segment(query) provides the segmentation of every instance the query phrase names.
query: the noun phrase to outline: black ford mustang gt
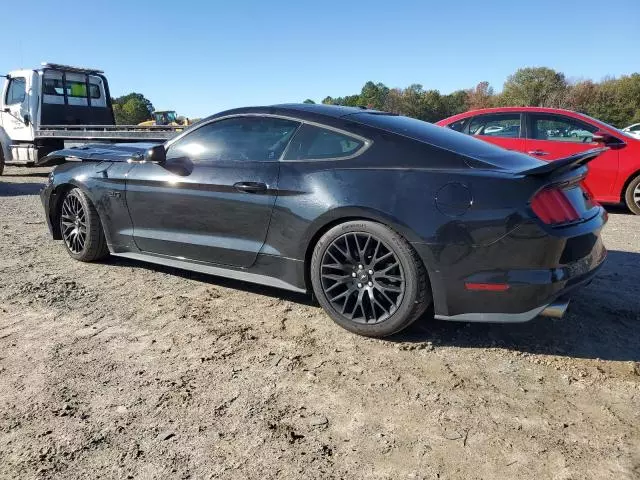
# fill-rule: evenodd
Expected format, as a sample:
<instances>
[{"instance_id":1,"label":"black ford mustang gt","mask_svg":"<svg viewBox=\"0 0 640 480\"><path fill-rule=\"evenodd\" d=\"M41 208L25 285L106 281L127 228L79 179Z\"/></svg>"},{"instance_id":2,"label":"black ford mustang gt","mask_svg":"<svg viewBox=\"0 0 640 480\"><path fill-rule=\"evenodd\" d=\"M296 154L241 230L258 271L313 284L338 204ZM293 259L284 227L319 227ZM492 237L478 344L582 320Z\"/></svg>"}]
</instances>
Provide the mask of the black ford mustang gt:
<instances>
[{"instance_id":1,"label":"black ford mustang gt","mask_svg":"<svg viewBox=\"0 0 640 480\"><path fill-rule=\"evenodd\" d=\"M63 240L72 259L95 261L109 254L305 292L313 292L328 314L343 328L368 336L385 336L402 330L422 314L432 302L436 318L444 320L522 322L541 315L563 315L566 292L591 280L607 254L599 236L607 215L582 187L587 162L604 150L598 149L548 163L494 146L459 133L410 118L364 109L318 105L282 105L231 110L209 117L163 145L137 144L91 145L54 152L43 163L74 159L54 169L41 195L52 236Z\"/></svg>"}]
</instances>

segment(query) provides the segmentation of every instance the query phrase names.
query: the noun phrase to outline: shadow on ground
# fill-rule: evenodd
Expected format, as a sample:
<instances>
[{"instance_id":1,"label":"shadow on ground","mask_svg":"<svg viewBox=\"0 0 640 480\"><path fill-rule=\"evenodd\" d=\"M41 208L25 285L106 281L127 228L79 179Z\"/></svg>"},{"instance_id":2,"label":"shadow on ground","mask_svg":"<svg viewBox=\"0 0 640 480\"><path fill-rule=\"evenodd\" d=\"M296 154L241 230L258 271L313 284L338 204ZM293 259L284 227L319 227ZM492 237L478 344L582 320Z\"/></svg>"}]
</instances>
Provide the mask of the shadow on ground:
<instances>
[{"instance_id":1,"label":"shadow on ground","mask_svg":"<svg viewBox=\"0 0 640 480\"><path fill-rule=\"evenodd\" d=\"M591 284L573 292L567 314L560 320L539 317L530 322L519 324L482 324L436 321L427 315L405 331L393 337L391 341L410 342L431 341L436 345L476 348L496 347L531 353L557 355L570 357L625 361L640 361L640 253L610 251L605 265Z\"/></svg>"},{"instance_id":2,"label":"shadow on ground","mask_svg":"<svg viewBox=\"0 0 640 480\"><path fill-rule=\"evenodd\" d=\"M0 176L0 197L34 195L38 194L44 184L37 183L4 182Z\"/></svg>"},{"instance_id":3,"label":"shadow on ground","mask_svg":"<svg viewBox=\"0 0 640 480\"><path fill-rule=\"evenodd\" d=\"M541 318L522 324L481 324L434 321L432 309L404 332L384 340L394 342L420 342L431 341L434 345L473 348L495 347L530 353L556 355L579 358L628 361L640 361L640 267L640 254L620 251L610 251L605 265L591 284L573 293L567 314L560 320ZM111 257L109 263L114 266L143 268L194 280L200 282L278 298L306 305L315 305L311 297L264 286L125 259Z\"/></svg>"}]
</instances>

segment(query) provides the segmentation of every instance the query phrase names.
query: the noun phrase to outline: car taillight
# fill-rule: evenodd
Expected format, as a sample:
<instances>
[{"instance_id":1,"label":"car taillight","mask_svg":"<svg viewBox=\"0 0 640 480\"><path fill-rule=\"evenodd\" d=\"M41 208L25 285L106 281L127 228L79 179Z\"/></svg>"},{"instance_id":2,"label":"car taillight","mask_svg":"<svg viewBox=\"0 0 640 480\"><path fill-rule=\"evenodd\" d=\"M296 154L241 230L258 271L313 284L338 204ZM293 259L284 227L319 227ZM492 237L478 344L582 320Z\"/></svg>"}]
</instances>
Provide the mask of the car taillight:
<instances>
[{"instance_id":1,"label":"car taillight","mask_svg":"<svg viewBox=\"0 0 640 480\"><path fill-rule=\"evenodd\" d=\"M575 221L580 219L580 215L564 193L560 188L549 187L541 190L535 194L531 201L531 208L541 221L548 225L561 224Z\"/></svg>"}]
</instances>

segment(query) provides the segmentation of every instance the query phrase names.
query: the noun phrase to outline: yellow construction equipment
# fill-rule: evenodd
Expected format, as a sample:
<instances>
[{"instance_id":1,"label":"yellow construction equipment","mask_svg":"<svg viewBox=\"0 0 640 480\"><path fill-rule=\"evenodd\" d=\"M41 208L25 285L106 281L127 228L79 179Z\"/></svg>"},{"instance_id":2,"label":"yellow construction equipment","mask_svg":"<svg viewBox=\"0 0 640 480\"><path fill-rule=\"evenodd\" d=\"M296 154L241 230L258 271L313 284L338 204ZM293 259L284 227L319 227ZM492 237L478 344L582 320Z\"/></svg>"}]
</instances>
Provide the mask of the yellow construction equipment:
<instances>
[{"instance_id":1,"label":"yellow construction equipment","mask_svg":"<svg viewBox=\"0 0 640 480\"><path fill-rule=\"evenodd\" d=\"M165 111L157 111L153 112L151 120L145 121L138 124L141 126L187 126L191 124L191 122L188 118L184 117L179 117L175 110L169 110Z\"/></svg>"}]
</instances>

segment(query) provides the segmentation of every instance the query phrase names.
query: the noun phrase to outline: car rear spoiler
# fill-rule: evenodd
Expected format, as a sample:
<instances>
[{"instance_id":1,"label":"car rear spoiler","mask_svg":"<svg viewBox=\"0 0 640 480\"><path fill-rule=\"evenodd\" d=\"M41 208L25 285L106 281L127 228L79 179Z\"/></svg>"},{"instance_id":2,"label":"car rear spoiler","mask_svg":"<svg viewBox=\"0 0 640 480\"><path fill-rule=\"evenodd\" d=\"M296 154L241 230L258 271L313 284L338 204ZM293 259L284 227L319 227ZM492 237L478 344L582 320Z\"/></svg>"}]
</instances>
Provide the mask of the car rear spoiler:
<instances>
[{"instance_id":1,"label":"car rear spoiler","mask_svg":"<svg viewBox=\"0 0 640 480\"><path fill-rule=\"evenodd\" d=\"M532 176L555 176L576 168L583 166L604 152L609 149L606 147L600 147L577 153L561 159L550 161L540 166L525 170L519 173L523 175Z\"/></svg>"},{"instance_id":2,"label":"car rear spoiler","mask_svg":"<svg viewBox=\"0 0 640 480\"><path fill-rule=\"evenodd\" d=\"M137 143L133 144L90 144L72 147L52 152L38 161L35 165L42 166L57 164L67 161L95 161L126 162L139 155L144 153L147 149L155 145L154 143Z\"/></svg>"}]
</instances>

